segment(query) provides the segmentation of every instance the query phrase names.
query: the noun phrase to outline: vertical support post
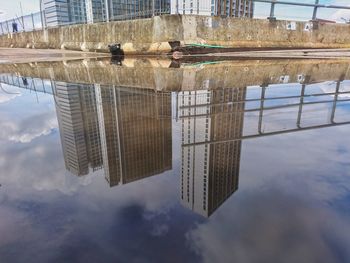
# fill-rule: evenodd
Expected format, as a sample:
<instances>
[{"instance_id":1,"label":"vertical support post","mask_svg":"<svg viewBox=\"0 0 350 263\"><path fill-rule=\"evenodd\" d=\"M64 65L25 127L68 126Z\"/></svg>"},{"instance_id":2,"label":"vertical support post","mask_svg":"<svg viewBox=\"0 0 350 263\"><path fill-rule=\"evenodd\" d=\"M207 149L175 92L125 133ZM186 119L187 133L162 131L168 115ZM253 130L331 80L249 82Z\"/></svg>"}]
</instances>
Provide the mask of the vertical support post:
<instances>
[{"instance_id":1,"label":"vertical support post","mask_svg":"<svg viewBox=\"0 0 350 263\"><path fill-rule=\"evenodd\" d=\"M179 0L176 0L176 14L179 14Z\"/></svg>"},{"instance_id":2,"label":"vertical support post","mask_svg":"<svg viewBox=\"0 0 350 263\"><path fill-rule=\"evenodd\" d=\"M315 21L317 18L317 12L318 6L315 6L313 12L312 20ZM319 4L319 0L315 0L315 5L318 5Z\"/></svg>"},{"instance_id":3,"label":"vertical support post","mask_svg":"<svg viewBox=\"0 0 350 263\"><path fill-rule=\"evenodd\" d=\"M11 33L10 28L8 24L9 21L7 19L6 24L8 33Z\"/></svg>"},{"instance_id":4,"label":"vertical support post","mask_svg":"<svg viewBox=\"0 0 350 263\"><path fill-rule=\"evenodd\" d=\"M2 34L5 34L2 23L0 23Z\"/></svg>"},{"instance_id":5,"label":"vertical support post","mask_svg":"<svg viewBox=\"0 0 350 263\"><path fill-rule=\"evenodd\" d=\"M42 0L40 0L40 11L41 25L41 29L44 30L45 28L44 22L43 11L42 4Z\"/></svg>"},{"instance_id":6,"label":"vertical support post","mask_svg":"<svg viewBox=\"0 0 350 263\"><path fill-rule=\"evenodd\" d=\"M32 21L33 31L35 31L35 26L33 13L31 13L31 17Z\"/></svg>"},{"instance_id":7,"label":"vertical support post","mask_svg":"<svg viewBox=\"0 0 350 263\"><path fill-rule=\"evenodd\" d=\"M155 15L155 0L152 0L152 17L156 16Z\"/></svg>"},{"instance_id":8,"label":"vertical support post","mask_svg":"<svg viewBox=\"0 0 350 263\"><path fill-rule=\"evenodd\" d=\"M275 4L276 0L273 0L273 2L271 2L270 12L270 16L267 18L270 20L275 20Z\"/></svg>"},{"instance_id":9,"label":"vertical support post","mask_svg":"<svg viewBox=\"0 0 350 263\"><path fill-rule=\"evenodd\" d=\"M24 20L24 16L21 16L22 23L23 31L24 33L25 31L25 27Z\"/></svg>"},{"instance_id":10,"label":"vertical support post","mask_svg":"<svg viewBox=\"0 0 350 263\"><path fill-rule=\"evenodd\" d=\"M106 14L106 22L109 22L110 21L110 17L109 10L110 12L109 7L109 1L107 0L105 0L105 4Z\"/></svg>"}]
</instances>

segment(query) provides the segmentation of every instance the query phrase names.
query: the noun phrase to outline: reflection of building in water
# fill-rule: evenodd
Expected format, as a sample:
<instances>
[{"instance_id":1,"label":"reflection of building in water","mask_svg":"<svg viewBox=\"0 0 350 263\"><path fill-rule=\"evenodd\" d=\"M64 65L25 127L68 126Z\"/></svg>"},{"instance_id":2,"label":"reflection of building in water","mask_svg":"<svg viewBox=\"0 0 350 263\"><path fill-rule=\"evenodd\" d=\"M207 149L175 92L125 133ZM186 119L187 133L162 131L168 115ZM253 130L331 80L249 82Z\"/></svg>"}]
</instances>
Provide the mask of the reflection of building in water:
<instances>
[{"instance_id":1,"label":"reflection of building in water","mask_svg":"<svg viewBox=\"0 0 350 263\"><path fill-rule=\"evenodd\" d=\"M98 122L97 117L94 85L75 84L71 84L60 82L54 82L54 90L56 101L56 108L65 163L66 169L76 175L86 175L89 171L89 164L92 169L98 169L102 164L101 150L99 136Z\"/></svg>"},{"instance_id":2,"label":"reflection of building in water","mask_svg":"<svg viewBox=\"0 0 350 263\"><path fill-rule=\"evenodd\" d=\"M170 169L172 165L171 117L171 97L169 93L155 93L154 91L108 87L98 87L96 91L101 139L103 162L106 178L111 186L132 182L147 177L158 174Z\"/></svg>"},{"instance_id":3,"label":"reflection of building in water","mask_svg":"<svg viewBox=\"0 0 350 263\"><path fill-rule=\"evenodd\" d=\"M183 204L198 213L205 216L209 216L230 196L238 189L238 182L241 146L241 140L226 143L208 144L204 144L193 146L182 146L181 200ZM180 118L182 118L182 144L188 144L206 141L210 142L234 139L242 136L243 129L244 107L244 103L229 103L234 102L244 101L245 97L245 89L226 89L214 91L205 91L183 92L179 95Z\"/></svg>"}]
</instances>

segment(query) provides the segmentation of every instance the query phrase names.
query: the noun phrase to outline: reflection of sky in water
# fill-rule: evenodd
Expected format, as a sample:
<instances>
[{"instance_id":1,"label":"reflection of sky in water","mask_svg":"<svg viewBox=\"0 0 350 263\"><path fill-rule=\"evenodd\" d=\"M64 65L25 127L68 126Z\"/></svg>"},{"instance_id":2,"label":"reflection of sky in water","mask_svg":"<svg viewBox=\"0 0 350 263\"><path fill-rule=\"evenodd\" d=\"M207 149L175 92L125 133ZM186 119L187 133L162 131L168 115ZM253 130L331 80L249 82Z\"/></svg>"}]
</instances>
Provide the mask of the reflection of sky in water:
<instances>
[{"instance_id":1,"label":"reflection of sky in water","mask_svg":"<svg viewBox=\"0 0 350 263\"><path fill-rule=\"evenodd\" d=\"M128 184L109 188L101 170L82 177L73 176L65 169L59 134L54 101L51 96L10 88L22 94L0 95L1 146L0 151L0 253L2 262L233 262L282 262L348 262L350 258L348 247L350 241L349 204L350 171L349 158L350 142L348 138L349 126L340 126L242 141L239 189L208 220L181 206L179 201L181 160L181 122L172 121L173 158L172 169L162 174ZM274 113L278 118L270 118L270 127L276 127L280 119L295 125L295 109ZM313 120L327 113L328 105L309 111L309 118ZM256 114L246 114L244 131L249 130L249 123L256 124L249 116L256 118ZM345 116L350 108L345 104L339 103L339 116ZM286 86L282 94L294 95L295 91Z\"/></svg>"}]
</instances>

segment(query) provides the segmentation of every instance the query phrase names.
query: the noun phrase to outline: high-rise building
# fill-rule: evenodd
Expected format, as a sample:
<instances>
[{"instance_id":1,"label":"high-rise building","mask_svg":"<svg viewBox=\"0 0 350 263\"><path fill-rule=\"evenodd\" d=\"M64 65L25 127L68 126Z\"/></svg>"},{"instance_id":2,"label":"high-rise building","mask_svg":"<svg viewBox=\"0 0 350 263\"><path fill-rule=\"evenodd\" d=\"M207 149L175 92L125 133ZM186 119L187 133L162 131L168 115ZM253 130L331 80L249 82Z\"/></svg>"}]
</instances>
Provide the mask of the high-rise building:
<instances>
[{"instance_id":1,"label":"high-rise building","mask_svg":"<svg viewBox=\"0 0 350 263\"><path fill-rule=\"evenodd\" d=\"M243 130L244 106L245 90L241 89L222 89L224 90L211 91L201 90L203 91L182 92L179 96L179 114L181 119L182 131L182 159L181 182L181 198L183 205L204 216L208 217L228 198L238 189L238 182L240 161L241 143L239 139L242 135Z\"/></svg>"},{"instance_id":2,"label":"high-rise building","mask_svg":"<svg viewBox=\"0 0 350 263\"><path fill-rule=\"evenodd\" d=\"M110 20L118 20L138 18L143 18L152 17L152 15L158 15L162 13L170 13L170 0L131 0L127 1L121 0L108 0L109 12Z\"/></svg>"},{"instance_id":3,"label":"high-rise building","mask_svg":"<svg viewBox=\"0 0 350 263\"><path fill-rule=\"evenodd\" d=\"M202 15L206 15L211 16L209 15L214 15L215 5L213 0L171 0L171 13L174 14L185 14Z\"/></svg>"},{"instance_id":4,"label":"high-rise building","mask_svg":"<svg viewBox=\"0 0 350 263\"><path fill-rule=\"evenodd\" d=\"M93 23L106 21L106 13L105 0L85 0L85 4L87 20L88 23Z\"/></svg>"},{"instance_id":5,"label":"high-rise building","mask_svg":"<svg viewBox=\"0 0 350 263\"><path fill-rule=\"evenodd\" d=\"M86 2L88 0L42 0L41 4L41 8L44 13L45 26L51 27L60 25L71 24L84 23L87 21ZM89 0L94 2L95 0Z\"/></svg>"},{"instance_id":6,"label":"high-rise building","mask_svg":"<svg viewBox=\"0 0 350 263\"><path fill-rule=\"evenodd\" d=\"M216 7L215 14L220 16L239 17L248 17L252 18L254 13L254 2L251 0L216 0Z\"/></svg>"},{"instance_id":7,"label":"high-rise building","mask_svg":"<svg viewBox=\"0 0 350 263\"><path fill-rule=\"evenodd\" d=\"M124 184L164 172L171 169L172 165L171 115L171 98L169 93L155 93L154 91L133 89L134 88L123 88L107 87L103 86L96 89L99 122L104 170L106 179L111 186L120 184Z\"/></svg>"},{"instance_id":8,"label":"high-rise building","mask_svg":"<svg viewBox=\"0 0 350 263\"><path fill-rule=\"evenodd\" d=\"M108 16L108 20L120 20L151 17L154 15L167 14L210 15L228 16L237 17L253 17L254 7L254 2L251 0L127 0L47 0L42 0L42 8L45 12L45 20L47 26L54 26L71 23L93 23L106 21Z\"/></svg>"},{"instance_id":9,"label":"high-rise building","mask_svg":"<svg viewBox=\"0 0 350 263\"><path fill-rule=\"evenodd\" d=\"M52 27L60 25L69 23L70 21L69 13L68 0L45 0L41 1L41 8L44 12L44 22L45 26Z\"/></svg>"},{"instance_id":10,"label":"high-rise building","mask_svg":"<svg viewBox=\"0 0 350 263\"><path fill-rule=\"evenodd\" d=\"M86 0L68 0L69 12L70 22L74 24L79 23L86 23L87 21L86 2Z\"/></svg>"},{"instance_id":11,"label":"high-rise building","mask_svg":"<svg viewBox=\"0 0 350 263\"><path fill-rule=\"evenodd\" d=\"M54 82L54 92L56 103L56 111L59 127L62 147L66 169L75 175L80 176L88 174L90 166L94 170L102 167L102 161L100 141L97 116L97 111L95 99L94 89L93 85L67 83L63 82Z\"/></svg>"},{"instance_id":12,"label":"high-rise building","mask_svg":"<svg viewBox=\"0 0 350 263\"><path fill-rule=\"evenodd\" d=\"M171 0L171 14L183 14L206 15L213 15L235 17L253 17L254 7L254 2L251 0Z\"/></svg>"}]
</instances>

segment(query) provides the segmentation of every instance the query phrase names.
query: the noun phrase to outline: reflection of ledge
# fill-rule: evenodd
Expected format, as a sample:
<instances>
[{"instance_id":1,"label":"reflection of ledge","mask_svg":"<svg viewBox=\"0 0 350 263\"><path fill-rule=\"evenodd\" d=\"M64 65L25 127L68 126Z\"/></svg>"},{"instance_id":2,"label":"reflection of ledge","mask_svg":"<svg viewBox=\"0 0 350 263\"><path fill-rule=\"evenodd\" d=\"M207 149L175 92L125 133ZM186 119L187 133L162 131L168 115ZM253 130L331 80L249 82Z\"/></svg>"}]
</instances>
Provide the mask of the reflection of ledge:
<instances>
[{"instance_id":1,"label":"reflection of ledge","mask_svg":"<svg viewBox=\"0 0 350 263\"><path fill-rule=\"evenodd\" d=\"M18 76L32 77L74 83L80 83L110 85L151 89L162 91L174 91L187 90L210 89L233 87L244 87L254 85L259 85L302 82L308 76L308 83L340 79L338 78L350 79L349 62L344 60L242 60L217 62L175 63L169 59L128 58L116 64L107 59L97 60L84 60L65 62L47 62L6 65L0 65L0 73L16 74Z\"/></svg>"}]
</instances>

